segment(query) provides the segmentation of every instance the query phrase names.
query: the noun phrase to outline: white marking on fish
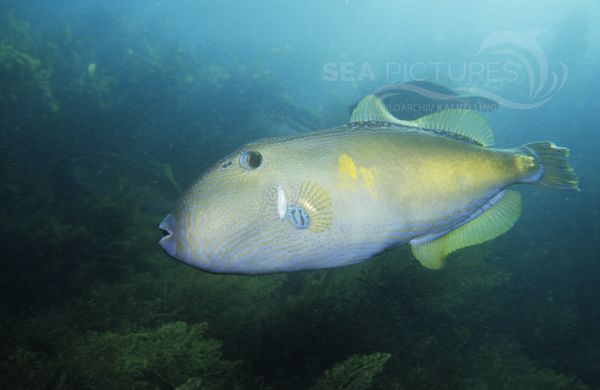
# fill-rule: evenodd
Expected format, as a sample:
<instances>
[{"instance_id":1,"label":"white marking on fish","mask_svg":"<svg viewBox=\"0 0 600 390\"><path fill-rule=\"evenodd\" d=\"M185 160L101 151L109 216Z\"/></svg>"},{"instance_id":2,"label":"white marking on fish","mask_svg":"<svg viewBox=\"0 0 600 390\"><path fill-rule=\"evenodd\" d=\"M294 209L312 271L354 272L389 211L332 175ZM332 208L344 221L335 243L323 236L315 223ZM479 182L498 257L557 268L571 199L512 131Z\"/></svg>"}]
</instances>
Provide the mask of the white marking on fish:
<instances>
[{"instance_id":1,"label":"white marking on fish","mask_svg":"<svg viewBox=\"0 0 600 390\"><path fill-rule=\"evenodd\" d=\"M278 186L277 193L277 210L280 221L281 220L285 219L287 208L287 200L286 195L284 189L280 186Z\"/></svg>"}]
</instances>

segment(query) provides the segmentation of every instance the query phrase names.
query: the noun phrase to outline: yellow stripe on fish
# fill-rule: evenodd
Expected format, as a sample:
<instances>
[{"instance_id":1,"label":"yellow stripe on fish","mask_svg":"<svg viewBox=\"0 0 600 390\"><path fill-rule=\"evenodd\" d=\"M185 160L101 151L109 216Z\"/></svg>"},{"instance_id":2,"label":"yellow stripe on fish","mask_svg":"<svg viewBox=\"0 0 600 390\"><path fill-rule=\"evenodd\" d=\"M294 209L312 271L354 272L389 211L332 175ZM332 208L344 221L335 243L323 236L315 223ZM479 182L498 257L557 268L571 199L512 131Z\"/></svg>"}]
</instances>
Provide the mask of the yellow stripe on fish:
<instances>
[{"instance_id":1,"label":"yellow stripe on fish","mask_svg":"<svg viewBox=\"0 0 600 390\"><path fill-rule=\"evenodd\" d=\"M346 178L350 178L353 180L357 180L357 169L355 164L352 158L346 154L341 154L338 160L339 167L339 171L340 183L348 179Z\"/></svg>"},{"instance_id":2,"label":"yellow stripe on fish","mask_svg":"<svg viewBox=\"0 0 600 390\"><path fill-rule=\"evenodd\" d=\"M365 166L357 166L353 159L348 154L342 153L338 159L338 175L340 188L347 190L354 189L366 189L371 196L376 196L377 192L374 168L370 168Z\"/></svg>"}]
</instances>

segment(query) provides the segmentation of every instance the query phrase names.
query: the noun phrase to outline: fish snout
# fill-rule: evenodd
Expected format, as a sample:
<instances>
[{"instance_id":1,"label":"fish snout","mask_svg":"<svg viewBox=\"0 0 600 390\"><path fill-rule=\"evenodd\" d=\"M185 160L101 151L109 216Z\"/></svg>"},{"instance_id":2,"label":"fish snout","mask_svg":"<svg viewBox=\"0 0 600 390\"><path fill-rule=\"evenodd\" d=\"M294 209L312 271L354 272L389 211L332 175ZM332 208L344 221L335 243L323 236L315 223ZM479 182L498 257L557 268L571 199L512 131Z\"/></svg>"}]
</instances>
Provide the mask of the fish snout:
<instances>
[{"instance_id":1,"label":"fish snout","mask_svg":"<svg viewBox=\"0 0 600 390\"><path fill-rule=\"evenodd\" d=\"M168 255L172 257L176 257L176 244L177 240L175 232L177 225L176 221L172 214L168 214L161 222L159 225L159 228L164 236L158 242Z\"/></svg>"}]
</instances>

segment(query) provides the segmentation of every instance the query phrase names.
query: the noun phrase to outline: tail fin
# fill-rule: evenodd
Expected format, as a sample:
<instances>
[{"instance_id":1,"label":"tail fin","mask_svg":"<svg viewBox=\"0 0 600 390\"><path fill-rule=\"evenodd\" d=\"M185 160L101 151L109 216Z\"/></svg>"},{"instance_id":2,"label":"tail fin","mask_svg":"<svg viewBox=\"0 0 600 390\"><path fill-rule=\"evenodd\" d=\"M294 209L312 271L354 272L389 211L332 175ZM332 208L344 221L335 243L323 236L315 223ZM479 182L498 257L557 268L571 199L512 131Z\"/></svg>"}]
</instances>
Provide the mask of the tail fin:
<instances>
[{"instance_id":1,"label":"tail fin","mask_svg":"<svg viewBox=\"0 0 600 390\"><path fill-rule=\"evenodd\" d=\"M553 142L539 142L529 143L523 146L535 159L537 164L541 166L540 177L536 182L539 186L557 189L572 189L579 190L578 185L578 179L574 171L568 162L569 149L562 147L557 147Z\"/></svg>"}]
</instances>

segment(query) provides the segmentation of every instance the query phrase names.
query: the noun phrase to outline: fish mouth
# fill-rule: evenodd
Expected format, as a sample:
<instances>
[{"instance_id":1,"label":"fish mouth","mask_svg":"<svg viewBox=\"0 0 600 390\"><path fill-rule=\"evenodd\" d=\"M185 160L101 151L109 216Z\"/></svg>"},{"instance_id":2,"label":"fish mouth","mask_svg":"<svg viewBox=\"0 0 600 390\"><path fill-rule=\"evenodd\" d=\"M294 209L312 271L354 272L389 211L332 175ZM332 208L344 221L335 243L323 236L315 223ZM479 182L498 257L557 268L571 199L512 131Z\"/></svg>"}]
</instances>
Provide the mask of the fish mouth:
<instances>
[{"instance_id":1,"label":"fish mouth","mask_svg":"<svg viewBox=\"0 0 600 390\"><path fill-rule=\"evenodd\" d=\"M164 224L162 222L159 226L159 228L162 234L163 238L167 238L171 237L173 233L168 227L162 225Z\"/></svg>"},{"instance_id":2,"label":"fish mouth","mask_svg":"<svg viewBox=\"0 0 600 390\"><path fill-rule=\"evenodd\" d=\"M161 222L158 226L162 234L162 238L159 240L159 244L165 251L169 256L174 257L176 256L176 241L175 237L174 232L175 227L177 226L176 221L172 214L168 214Z\"/></svg>"}]
</instances>

